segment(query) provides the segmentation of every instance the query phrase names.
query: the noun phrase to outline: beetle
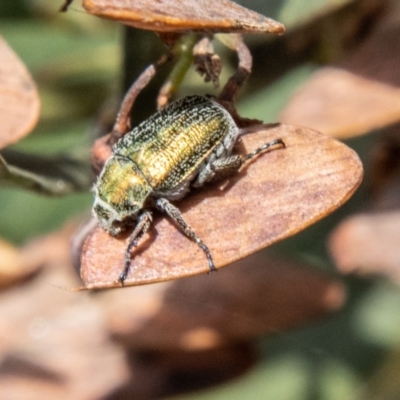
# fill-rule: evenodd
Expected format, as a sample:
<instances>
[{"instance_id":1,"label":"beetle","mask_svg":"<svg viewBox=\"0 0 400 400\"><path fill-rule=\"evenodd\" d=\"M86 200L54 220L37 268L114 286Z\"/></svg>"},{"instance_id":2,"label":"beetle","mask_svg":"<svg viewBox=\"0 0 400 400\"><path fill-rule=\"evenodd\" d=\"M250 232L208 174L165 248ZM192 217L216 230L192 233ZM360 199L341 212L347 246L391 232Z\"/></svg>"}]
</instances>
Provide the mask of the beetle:
<instances>
[{"instance_id":1,"label":"beetle","mask_svg":"<svg viewBox=\"0 0 400 400\"><path fill-rule=\"evenodd\" d=\"M170 202L182 199L189 191L191 187L202 187L205 183L239 170L243 163L271 147L278 145L285 148L284 141L277 139L263 145L247 155L232 154L233 147L243 132L236 124L229 112L220 104L209 97L193 95L179 99L141 123L117 141L112 148L112 152L99 175L94 187L95 197L93 212L100 226L112 236L117 236L128 229L133 228L125 254L124 268L119 277L119 282L123 285L129 273L131 261L131 251L136 247L151 225L152 213L149 208L154 207L167 214L184 234L201 248L207 258L210 272L216 269L209 249L184 220L178 208Z\"/></svg>"}]
</instances>

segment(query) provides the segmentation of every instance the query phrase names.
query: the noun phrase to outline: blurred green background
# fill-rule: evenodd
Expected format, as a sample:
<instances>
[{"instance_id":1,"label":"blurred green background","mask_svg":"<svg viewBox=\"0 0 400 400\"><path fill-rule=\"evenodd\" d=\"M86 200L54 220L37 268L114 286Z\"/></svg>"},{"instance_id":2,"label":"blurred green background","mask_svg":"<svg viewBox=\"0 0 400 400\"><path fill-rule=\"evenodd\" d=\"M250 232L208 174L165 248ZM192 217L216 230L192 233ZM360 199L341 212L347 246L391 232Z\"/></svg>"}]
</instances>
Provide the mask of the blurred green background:
<instances>
[{"instance_id":1,"label":"blurred green background","mask_svg":"<svg viewBox=\"0 0 400 400\"><path fill-rule=\"evenodd\" d=\"M56 13L63 0L16 0L12 2L0 2L0 33L27 66L38 86L42 103L40 122L32 134L11 148L37 154L54 154L67 151L82 154L88 159L98 120L99 111L109 104L112 111L130 76L135 76L163 50L158 40L151 32L132 32L138 52L138 62L133 69L124 57L124 40L126 33L121 25L87 15L81 10L78 0L66 14ZM346 277L349 301L345 308L328 319L292 332L284 332L260 341L261 361L250 372L233 382L195 394L178 397L188 399L260 399L289 400L400 399L400 382L398 378L400 365L400 290L395 284L383 278L368 278ZM242 115L274 122L291 95L321 64L338 56L338 31L327 35L325 30L322 39L307 53L277 70L273 64L276 53L284 61L284 49L271 53L278 46L269 39L252 36L246 39L253 49L255 60L263 60L264 65L255 65L255 76L265 68L265 82L252 78L238 105ZM58 228L71 217L82 217L89 213L93 196L88 192L78 193L62 198L51 198L14 189L2 188L0 192L0 236L18 244L23 244L31 238ZM274 246L275 252L335 273L327 252L325 238L343 217L357 211L366 198L366 190L362 188L347 204L335 213L303 233ZM243 0L241 4L283 22L290 31L332 12L351 1L345 0ZM365 162L378 134L372 132L359 138L347 141ZM181 93L188 93L205 84L191 71L185 79ZM234 58L227 70L235 68ZM205 91L213 92L209 84ZM147 107L155 107L149 101Z\"/></svg>"}]
</instances>

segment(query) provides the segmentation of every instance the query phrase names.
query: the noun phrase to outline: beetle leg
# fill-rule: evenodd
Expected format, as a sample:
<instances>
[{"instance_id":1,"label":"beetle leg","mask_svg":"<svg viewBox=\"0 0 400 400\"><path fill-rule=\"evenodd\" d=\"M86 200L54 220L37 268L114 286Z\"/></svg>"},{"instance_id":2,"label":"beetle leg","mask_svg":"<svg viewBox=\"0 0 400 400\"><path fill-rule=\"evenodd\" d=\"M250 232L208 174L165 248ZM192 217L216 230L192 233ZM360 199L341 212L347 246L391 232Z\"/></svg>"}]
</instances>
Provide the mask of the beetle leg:
<instances>
[{"instance_id":1,"label":"beetle leg","mask_svg":"<svg viewBox=\"0 0 400 400\"><path fill-rule=\"evenodd\" d=\"M241 155L232 155L227 157L219 158L215 160L210 164L202 171L200 173L197 178L193 184L194 187L200 187L204 185L204 183L220 179L226 177L239 170L244 163L249 160L255 157L262 152L274 146L279 145L284 148L285 144L282 139L277 139L267 143L248 154L243 156Z\"/></svg>"},{"instance_id":2,"label":"beetle leg","mask_svg":"<svg viewBox=\"0 0 400 400\"><path fill-rule=\"evenodd\" d=\"M148 230L152 221L152 214L148 211L145 210L140 214L138 222L133 231L130 237L128 246L125 253L125 260L124 269L119 276L119 281L123 287L126 279L129 273L131 262L131 252L134 246L135 248L141 239Z\"/></svg>"},{"instance_id":3,"label":"beetle leg","mask_svg":"<svg viewBox=\"0 0 400 400\"><path fill-rule=\"evenodd\" d=\"M241 156L237 155L233 155L231 156L225 157L214 160L211 164L207 165L200 173L192 185L194 187L202 187L205 183L223 178L228 176L235 172L239 169L243 162Z\"/></svg>"},{"instance_id":4,"label":"beetle leg","mask_svg":"<svg viewBox=\"0 0 400 400\"><path fill-rule=\"evenodd\" d=\"M241 166L247 161L255 157L262 152L265 151L274 146L280 145L284 149L286 146L282 139L276 139L263 145L252 152L244 156L240 155L233 155L215 160L211 165L212 171L214 171L214 175L213 179L216 179L220 177L231 173L240 169Z\"/></svg>"},{"instance_id":5,"label":"beetle leg","mask_svg":"<svg viewBox=\"0 0 400 400\"><path fill-rule=\"evenodd\" d=\"M243 158L239 155L232 155L227 157L215 160L213 164L211 164L211 168L214 173L214 179L219 179L235 172L240 168L243 163Z\"/></svg>"},{"instance_id":6,"label":"beetle leg","mask_svg":"<svg viewBox=\"0 0 400 400\"><path fill-rule=\"evenodd\" d=\"M216 271L216 268L212 259L211 253L208 248L192 229L185 221L182 216L180 210L172 204L167 200L163 198L156 199L156 205L159 209L167 214L176 224L183 233L189 238L193 241L202 249L206 256L208 261L209 267L209 272Z\"/></svg>"}]
</instances>

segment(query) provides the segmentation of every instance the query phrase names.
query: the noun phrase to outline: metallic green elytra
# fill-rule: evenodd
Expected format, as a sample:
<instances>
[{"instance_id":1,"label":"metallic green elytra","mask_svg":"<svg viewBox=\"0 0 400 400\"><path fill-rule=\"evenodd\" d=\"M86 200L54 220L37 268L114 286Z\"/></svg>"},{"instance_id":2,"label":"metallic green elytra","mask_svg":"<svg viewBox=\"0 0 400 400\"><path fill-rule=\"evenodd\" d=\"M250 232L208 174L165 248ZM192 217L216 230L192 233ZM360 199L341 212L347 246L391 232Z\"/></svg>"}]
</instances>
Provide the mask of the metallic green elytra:
<instances>
[{"instance_id":1,"label":"metallic green elytra","mask_svg":"<svg viewBox=\"0 0 400 400\"><path fill-rule=\"evenodd\" d=\"M93 211L101 227L111 235L116 236L130 227L134 227L125 255L125 267L118 279L123 284L129 272L132 248L137 246L140 240L151 225L152 215L148 209L154 206L167 214L188 237L199 245L206 254L211 272L215 267L209 249L184 220L178 208L169 202L185 197L191 187L200 187L205 183L229 172L237 171L244 162L270 147L278 144L285 147L281 139L268 143L247 155L231 155L232 149L241 132L228 112L217 102L203 96L189 96L174 102L164 109L158 112L126 134L114 145L111 156L105 164L94 187L95 195Z\"/></svg>"}]
</instances>

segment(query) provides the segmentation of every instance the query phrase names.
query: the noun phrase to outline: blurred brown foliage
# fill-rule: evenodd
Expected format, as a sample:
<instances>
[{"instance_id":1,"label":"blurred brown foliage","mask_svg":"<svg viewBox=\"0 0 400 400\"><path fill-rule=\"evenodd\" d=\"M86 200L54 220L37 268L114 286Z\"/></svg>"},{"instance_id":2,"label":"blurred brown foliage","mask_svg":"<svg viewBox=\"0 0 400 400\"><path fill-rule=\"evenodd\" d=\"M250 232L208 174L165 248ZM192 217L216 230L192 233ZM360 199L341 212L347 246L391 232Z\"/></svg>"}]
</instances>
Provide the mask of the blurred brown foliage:
<instances>
[{"instance_id":1,"label":"blurred brown foliage","mask_svg":"<svg viewBox=\"0 0 400 400\"><path fill-rule=\"evenodd\" d=\"M320 135L314 129L341 139L359 136L379 128L367 167L365 196L356 215L350 216L331 233L328 246L339 272L384 275L399 283L397 243L399 183L398 142L399 123L398 12L394 7L390 14L376 13L377 23L371 23L368 34L352 42L353 47L335 62L317 70L281 111L283 125L245 136L241 145L250 150L271 138L283 137L288 149L263 155L227 183L227 189L213 185L181 202L185 216L208 241L219 266L244 258L214 274L119 290L74 292L53 285L71 288L82 286L72 267L70 239L79 224L73 221L58 231L35 239L19 249L6 241L0 243L1 264L0 269L0 397L41 398L158 398L223 382L248 371L260 356L255 345L257 338L310 323L341 308L347 300L346 288L341 277L312 268L306 262L289 260L270 251L243 257L308 226L340 206L353 193L361 178L362 168L355 153L335 139ZM152 234L145 241L143 250L135 258L131 284L178 278L206 271L207 265L201 252L164 219L158 219ZM0 50L2 60L10 59L16 66L2 63L1 72L14 76L0 84L3 123L0 137L4 146L18 140L32 129L40 111L34 81L3 41ZM113 286L120 270L126 241L109 238L99 228L89 236L85 251L83 276L87 287ZM316 25L304 24L288 33L315 32ZM298 36L304 50L312 40L310 35ZM149 260L156 260L148 269Z\"/></svg>"}]
</instances>

